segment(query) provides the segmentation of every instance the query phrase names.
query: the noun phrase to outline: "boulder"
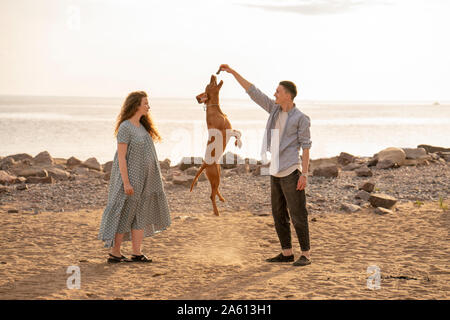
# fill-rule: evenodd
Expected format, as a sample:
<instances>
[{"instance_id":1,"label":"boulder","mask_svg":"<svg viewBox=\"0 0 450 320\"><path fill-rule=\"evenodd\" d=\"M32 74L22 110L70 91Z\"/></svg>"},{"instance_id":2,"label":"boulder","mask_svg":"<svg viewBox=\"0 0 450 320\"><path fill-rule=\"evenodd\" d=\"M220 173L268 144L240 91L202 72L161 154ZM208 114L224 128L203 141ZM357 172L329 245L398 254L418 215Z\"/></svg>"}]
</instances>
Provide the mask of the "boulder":
<instances>
[{"instance_id":1,"label":"boulder","mask_svg":"<svg viewBox=\"0 0 450 320\"><path fill-rule=\"evenodd\" d=\"M199 169L200 168L193 167L191 167L189 168L184 171L185 173L185 174L194 176L194 178L197 173Z\"/></svg>"},{"instance_id":2,"label":"boulder","mask_svg":"<svg viewBox=\"0 0 450 320\"><path fill-rule=\"evenodd\" d=\"M181 185L185 186L190 187L194 178L193 176L189 176L184 174L180 175L174 175L172 181L173 184L176 185Z\"/></svg>"},{"instance_id":3,"label":"boulder","mask_svg":"<svg viewBox=\"0 0 450 320\"><path fill-rule=\"evenodd\" d=\"M26 177L24 178L31 177L47 177L48 175L48 171L44 169L37 167L30 167L32 168L18 169L14 169L12 170L14 174L20 177Z\"/></svg>"},{"instance_id":4,"label":"boulder","mask_svg":"<svg viewBox=\"0 0 450 320\"><path fill-rule=\"evenodd\" d=\"M358 186L358 190L363 190L369 193L370 193L374 190L375 184L374 182L370 181L365 181L367 182L363 182Z\"/></svg>"},{"instance_id":5,"label":"boulder","mask_svg":"<svg viewBox=\"0 0 450 320\"><path fill-rule=\"evenodd\" d=\"M171 163L170 159L167 158L165 159L164 160L159 162L160 164L160 168L163 170L168 170L170 169L170 165Z\"/></svg>"},{"instance_id":6,"label":"boulder","mask_svg":"<svg viewBox=\"0 0 450 320\"><path fill-rule=\"evenodd\" d=\"M9 173L3 170L0 170L0 184L4 185L8 184L12 184L16 182L17 177L9 174Z\"/></svg>"},{"instance_id":7,"label":"boulder","mask_svg":"<svg viewBox=\"0 0 450 320\"><path fill-rule=\"evenodd\" d=\"M110 161L106 162L106 163L102 165L103 172L108 173L110 173L112 169L113 161Z\"/></svg>"},{"instance_id":8,"label":"boulder","mask_svg":"<svg viewBox=\"0 0 450 320\"><path fill-rule=\"evenodd\" d=\"M239 175L243 174L247 174L250 173L250 168L249 164L240 164L235 168L231 170Z\"/></svg>"},{"instance_id":9,"label":"boulder","mask_svg":"<svg viewBox=\"0 0 450 320\"><path fill-rule=\"evenodd\" d=\"M183 171L190 167L197 166L197 167L201 166L202 162L203 162L203 158L199 157L183 157L179 164L177 165L179 169Z\"/></svg>"},{"instance_id":10,"label":"boulder","mask_svg":"<svg viewBox=\"0 0 450 320\"><path fill-rule=\"evenodd\" d=\"M393 212L393 211L382 207L378 207L373 211L377 214L383 215L385 214L389 214L387 213L392 214Z\"/></svg>"},{"instance_id":11,"label":"boulder","mask_svg":"<svg viewBox=\"0 0 450 320\"><path fill-rule=\"evenodd\" d=\"M221 161L221 167L224 169L231 169L236 168L238 164L245 164L245 159L244 159L238 155L231 152L228 152L222 156Z\"/></svg>"},{"instance_id":12,"label":"boulder","mask_svg":"<svg viewBox=\"0 0 450 320\"><path fill-rule=\"evenodd\" d=\"M43 151L36 155L32 160L34 164L39 164L50 165L54 164L54 160L48 152L49 151Z\"/></svg>"},{"instance_id":13,"label":"boulder","mask_svg":"<svg viewBox=\"0 0 450 320\"><path fill-rule=\"evenodd\" d=\"M368 201L370 197L370 193L364 190L360 190L356 193L355 198L357 199L361 199L367 201Z\"/></svg>"},{"instance_id":14,"label":"boulder","mask_svg":"<svg viewBox=\"0 0 450 320\"><path fill-rule=\"evenodd\" d=\"M101 171L101 166L97 159L94 157L92 157L88 159L81 164L82 166L87 168L92 169L99 171Z\"/></svg>"},{"instance_id":15,"label":"boulder","mask_svg":"<svg viewBox=\"0 0 450 320\"><path fill-rule=\"evenodd\" d=\"M27 159L29 159L30 160L34 158L30 155L26 153L19 153L21 154L16 154L7 156L6 158L11 158L15 161L18 162Z\"/></svg>"},{"instance_id":16,"label":"boulder","mask_svg":"<svg viewBox=\"0 0 450 320\"><path fill-rule=\"evenodd\" d=\"M74 166L81 165L82 161L72 156L72 157L69 158L66 163L69 166Z\"/></svg>"},{"instance_id":17,"label":"boulder","mask_svg":"<svg viewBox=\"0 0 450 320\"><path fill-rule=\"evenodd\" d=\"M342 165L340 166L345 166L351 163L355 160L355 157L353 155L343 152L341 152L337 159L338 164Z\"/></svg>"},{"instance_id":18,"label":"boulder","mask_svg":"<svg viewBox=\"0 0 450 320\"><path fill-rule=\"evenodd\" d=\"M368 167L364 166L365 167L361 167L355 170L356 175L359 177L369 177L373 176L373 174L372 172Z\"/></svg>"},{"instance_id":19,"label":"boulder","mask_svg":"<svg viewBox=\"0 0 450 320\"><path fill-rule=\"evenodd\" d=\"M54 182L54 180L53 178L49 176L45 177L37 177L31 176L27 178L26 183L50 183L50 184Z\"/></svg>"},{"instance_id":20,"label":"boulder","mask_svg":"<svg viewBox=\"0 0 450 320\"><path fill-rule=\"evenodd\" d=\"M320 176L328 178L333 178L338 177L339 173L339 169L337 165L323 165L323 166L316 168L313 172L313 176Z\"/></svg>"},{"instance_id":21,"label":"boulder","mask_svg":"<svg viewBox=\"0 0 450 320\"><path fill-rule=\"evenodd\" d=\"M6 157L0 161L0 170L7 170L16 164L16 162L13 158L9 157Z\"/></svg>"},{"instance_id":22,"label":"boulder","mask_svg":"<svg viewBox=\"0 0 450 320\"><path fill-rule=\"evenodd\" d=\"M402 148L390 147L385 149L384 149L377 154L378 162L378 163L386 160L390 160L391 162L395 163L399 166L403 165L404 162L406 158L406 155Z\"/></svg>"},{"instance_id":23,"label":"boulder","mask_svg":"<svg viewBox=\"0 0 450 320\"><path fill-rule=\"evenodd\" d=\"M341 169L344 171L352 171L359 168L363 166L363 164L359 163L350 163L346 165Z\"/></svg>"},{"instance_id":24,"label":"boulder","mask_svg":"<svg viewBox=\"0 0 450 320\"><path fill-rule=\"evenodd\" d=\"M396 165L396 163L391 160L387 159L379 161L378 160L376 167L378 169L387 169L394 168Z\"/></svg>"},{"instance_id":25,"label":"boulder","mask_svg":"<svg viewBox=\"0 0 450 320\"><path fill-rule=\"evenodd\" d=\"M370 204L374 207L382 207L387 209L391 209L396 203L397 199L391 196L385 194L379 193L374 193L376 194L371 194L369 200Z\"/></svg>"},{"instance_id":26,"label":"boulder","mask_svg":"<svg viewBox=\"0 0 450 320\"><path fill-rule=\"evenodd\" d=\"M357 205L345 202L341 204L340 210L347 212L353 213L358 211L361 210L361 207Z\"/></svg>"},{"instance_id":27,"label":"boulder","mask_svg":"<svg viewBox=\"0 0 450 320\"><path fill-rule=\"evenodd\" d=\"M405 153L406 157L406 159L418 159L419 157L426 156L427 154L426 150L423 148L402 148Z\"/></svg>"},{"instance_id":28,"label":"boulder","mask_svg":"<svg viewBox=\"0 0 450 320\"><path fill-rule=\"evenodd\" d=\"M55 179L55 180L64 181L69 179L70 175L70 173L64 170L57 168L47 168L48 176L49 176Z\"/></svg>"},{"instance_id":29,"label":"boulder","mask_svg":"<svg viewBox=\"0 0 450 320\"><path fill-rule=\"evenodd\" d=\"M445 160L446 162L450 162L450 152L443 152L441 151L437 153L440 157L441 158Z\"/></svg>"},{"instance_id":30,"label":"boulder","mask_svg":"<svg viewBox=\"0 0 450 320\"><path fill-rule=\"evenodd\" d=\"M425 149L427 153L445 152L450 152L450 148L437 147L435 146L420 144L422 145L418 145L417 148L421 148Z\"/></svg>"}]
</instances>

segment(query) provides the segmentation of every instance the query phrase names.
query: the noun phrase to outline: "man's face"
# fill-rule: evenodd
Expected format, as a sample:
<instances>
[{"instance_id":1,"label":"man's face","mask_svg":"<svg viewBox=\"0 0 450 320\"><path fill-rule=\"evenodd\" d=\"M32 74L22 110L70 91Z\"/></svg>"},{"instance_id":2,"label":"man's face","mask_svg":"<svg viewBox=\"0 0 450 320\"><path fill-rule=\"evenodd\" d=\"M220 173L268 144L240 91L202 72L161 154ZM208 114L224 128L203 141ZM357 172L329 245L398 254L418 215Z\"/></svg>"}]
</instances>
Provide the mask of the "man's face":
<instances>
[{"instance_id":1,"label":"man's face","mask_svg":"<svg viewBox=\"0 0 450 320\"><path fill-rule=\"evenodd\" d=\"M284 104L284 103L292 101L291 95L287 92L287 91L282 85L278 85L278 86L274 95L276 99L275 98L275 103L280 104Z\"/></svg>"}]
</instances>

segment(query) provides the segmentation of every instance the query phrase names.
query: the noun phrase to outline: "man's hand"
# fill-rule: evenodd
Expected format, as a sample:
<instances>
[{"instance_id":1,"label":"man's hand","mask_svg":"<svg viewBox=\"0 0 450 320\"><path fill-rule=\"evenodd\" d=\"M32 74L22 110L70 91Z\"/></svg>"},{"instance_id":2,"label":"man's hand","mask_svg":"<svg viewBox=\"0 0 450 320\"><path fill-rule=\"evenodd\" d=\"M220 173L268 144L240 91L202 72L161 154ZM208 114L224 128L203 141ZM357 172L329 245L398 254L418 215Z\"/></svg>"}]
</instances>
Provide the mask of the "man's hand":
<instances>
[{"instance_id":1,"label":"man's hand","mask_svg":"<svg viewBox=\"0 0 450 320\"><path fill-rule=\"evenodd\" d=\"M219 74L221 70L222 71L225 71L229 73L232 73L233 69L230 68L228 64L221 64L219 68L219 69L216 74Z\"/></svg>"},{"instance_id":2,"label":"man's hand","mask_svg":"<svg viewBox=\"0 0 450 320\"><path fill-rule=\"evenodd\" d=\"M302 175L299 178L297 185L297 186L296 190L300 190L300 191L304 189L306 187L307 183L307 177Z\"/></svg>"}]
</instances>

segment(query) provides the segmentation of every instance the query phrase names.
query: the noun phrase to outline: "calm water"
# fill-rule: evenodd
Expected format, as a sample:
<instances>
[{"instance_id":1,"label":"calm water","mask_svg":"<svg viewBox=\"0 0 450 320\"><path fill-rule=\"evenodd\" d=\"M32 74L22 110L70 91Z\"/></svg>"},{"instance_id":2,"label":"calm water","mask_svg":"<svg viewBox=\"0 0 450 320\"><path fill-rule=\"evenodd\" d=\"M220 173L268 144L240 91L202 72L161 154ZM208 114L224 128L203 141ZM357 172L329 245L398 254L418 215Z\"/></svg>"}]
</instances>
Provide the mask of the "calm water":
<instances>
[{"instance_id":1,"label":"calm water","mask_svg":"<svg viewBox=\"0 0 450 320\"><path fill-rule=\"evenodd\" d=\"M46 149L53 157L67 158L74 156L82 160L95 156L101 163L112 160L117 147L113 132L116 117L120 110L122 99L108 98L26 97L4 97L0 98L0 156L18 153L28 153L33 156ZM415 147L419 144L428 144L450 148L450 104L443 105L403 103L315 103L298 101L297 107L310 116L312 141L311 158L331 157L337 155L342 151L361 156L370 156L382 149L390 146L403 147ZM207 137L204 109L194 99L150 99L150 111L163 138L163 142L155 145L160 160L167 158L176 163L184 156L204 156ZM230 142L226 151L236 152L242 156L260 159L260 152L263 134L268 114L251 100L233 100L221 99L222 111L227 114L234 128L242 132L243 148L239 149Z\"/></svg>"}]
</instances>

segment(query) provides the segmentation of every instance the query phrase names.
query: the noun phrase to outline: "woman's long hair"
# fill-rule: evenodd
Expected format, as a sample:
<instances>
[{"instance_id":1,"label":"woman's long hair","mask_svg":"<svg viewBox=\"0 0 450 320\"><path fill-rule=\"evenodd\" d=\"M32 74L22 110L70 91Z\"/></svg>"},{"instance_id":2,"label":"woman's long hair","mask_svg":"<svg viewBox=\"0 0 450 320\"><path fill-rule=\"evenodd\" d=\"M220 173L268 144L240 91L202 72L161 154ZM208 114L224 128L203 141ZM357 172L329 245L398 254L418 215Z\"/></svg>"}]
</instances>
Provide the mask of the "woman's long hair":
<instances>
[{"instance_id":1,"label":"woman's long hair","mask_svg":"<svg viewBox=\"0 0 450 320\"><path fill-rule=\"evenodd\" d=\"M125 100L122 106L120 113L117 118L115 127L114 136L117 137L118 132L120 124L124 121L131 118L136 112L141 103L141 100L148 95L143 91L136 91L130 93ZM155 125L151 116L147 113L141 117L139 121L149 133L154 141L161 142L162 139Z\"/></svg>"}]
</instances>

